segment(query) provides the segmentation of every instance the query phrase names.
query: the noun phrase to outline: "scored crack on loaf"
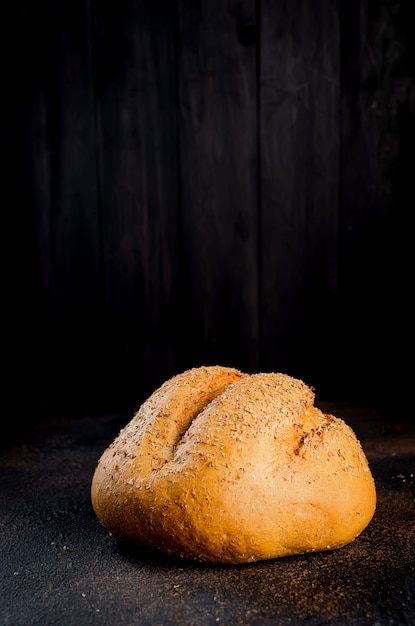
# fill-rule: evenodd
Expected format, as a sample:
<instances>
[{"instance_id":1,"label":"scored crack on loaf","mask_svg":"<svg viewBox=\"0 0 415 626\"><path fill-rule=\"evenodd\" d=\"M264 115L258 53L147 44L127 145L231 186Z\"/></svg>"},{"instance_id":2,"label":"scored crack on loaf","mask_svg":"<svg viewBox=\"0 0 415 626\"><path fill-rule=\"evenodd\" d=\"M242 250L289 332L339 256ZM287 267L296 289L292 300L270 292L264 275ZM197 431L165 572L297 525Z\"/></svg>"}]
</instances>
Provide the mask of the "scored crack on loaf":
<instances>
[{"instance_id":1,"label":"scored crack on loaf","mask_svg":"<svg viewBox=\"0 0 415 626\"><path fill-rule=\"evenodd\" d=\"M188 370L167 381L148 398L100 458L93 477L91 488L92 505L98 518L106 529L120 538L128 538L141 545L186 558L215 563L243 563L306 552L328 550L342 547L359 535L372 519L376 505L375 484L364 452L352 429L341 419L325 414L314 406L314 391L303 382L282 373L245 374L235 369L218 366L207 366Z\"/></svg>"}]
</instances>

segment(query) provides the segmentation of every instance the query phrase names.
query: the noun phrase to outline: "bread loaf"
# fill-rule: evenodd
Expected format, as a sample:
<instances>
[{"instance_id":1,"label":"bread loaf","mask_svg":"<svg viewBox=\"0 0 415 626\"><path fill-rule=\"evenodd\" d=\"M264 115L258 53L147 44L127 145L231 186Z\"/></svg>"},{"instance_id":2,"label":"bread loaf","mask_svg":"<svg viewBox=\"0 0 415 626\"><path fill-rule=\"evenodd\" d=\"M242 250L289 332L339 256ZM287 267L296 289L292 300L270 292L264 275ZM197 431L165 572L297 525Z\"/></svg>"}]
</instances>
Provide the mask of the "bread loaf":
<instances>
[{"instance_id":1,"label":"bread loaf","mask_svg":"<svg viewBox=\"0 0 415 626\"><path fill-rule=\"evenodd\" d=\"M91 494L93 508L102 525L115 536L129 538L138 544L174 555L203 562L226 563L245 563L301 553L336 549L352 541L368 525L374 514L376 505L375 484L364 452L352 429L341 419L325 414L315 407L313 390L301 381L281 373L245 374L235 369L218 366L193 368L168 380L148 398L100 458L92 479Z\"/></svg>"}]
</instances>

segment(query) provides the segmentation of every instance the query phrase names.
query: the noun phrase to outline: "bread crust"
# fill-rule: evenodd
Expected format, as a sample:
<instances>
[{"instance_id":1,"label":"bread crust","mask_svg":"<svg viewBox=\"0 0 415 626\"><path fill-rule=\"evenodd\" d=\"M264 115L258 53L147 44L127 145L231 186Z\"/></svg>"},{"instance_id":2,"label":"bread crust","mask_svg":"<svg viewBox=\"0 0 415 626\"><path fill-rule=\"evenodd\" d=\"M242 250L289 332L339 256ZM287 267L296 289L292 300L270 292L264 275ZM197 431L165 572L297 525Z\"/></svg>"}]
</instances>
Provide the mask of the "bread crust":
<instances>
[{"instance_id":1,"label":"bread crust","mask_svg":"<svg viewBox=\"0 0 415 626\"><path fill-rule=\"evenodd\" d=\"M339 548L356 538L372 519L376 506L376 488L365 454L352 429L341 419L325 414L315 407L313 390L300 380L278 373L245 374L233 368L212 366L191 369L168 380L145 401L131 420L101 456L92 479L91 496L94 511L105 528L116 536L128 538L141 545L202 562L243 563L301 553Z\"/></svg>"}]
</instances>

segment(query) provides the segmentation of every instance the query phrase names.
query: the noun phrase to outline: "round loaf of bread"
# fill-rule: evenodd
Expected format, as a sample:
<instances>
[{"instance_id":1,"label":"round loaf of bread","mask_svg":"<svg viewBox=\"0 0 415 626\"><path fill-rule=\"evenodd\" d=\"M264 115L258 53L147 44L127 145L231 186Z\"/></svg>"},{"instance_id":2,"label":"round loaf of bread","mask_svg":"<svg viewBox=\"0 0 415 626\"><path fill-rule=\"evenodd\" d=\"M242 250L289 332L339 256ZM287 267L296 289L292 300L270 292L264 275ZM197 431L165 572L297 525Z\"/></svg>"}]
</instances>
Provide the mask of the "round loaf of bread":
<instances>
[{"instance_id":1,"label":"round loaf of bread","mask_svg":"<svg viewBox=\"0 0 415 626\"><path fill-rule=\"evenodd\" d=\"M93 508L102 525L114 535L169 554L203 562L224 563L244 563L302 553L335 549L349 543L362 532L374 515L376 504L375 484L364 452L352 429L341 419L325 414L315 407L313 390L301 381L281 373L245 374L235 369L218 366L193 368L168 380L148 398L100 458L92 480L91 495Z\"/></svg>"}]
</instances>

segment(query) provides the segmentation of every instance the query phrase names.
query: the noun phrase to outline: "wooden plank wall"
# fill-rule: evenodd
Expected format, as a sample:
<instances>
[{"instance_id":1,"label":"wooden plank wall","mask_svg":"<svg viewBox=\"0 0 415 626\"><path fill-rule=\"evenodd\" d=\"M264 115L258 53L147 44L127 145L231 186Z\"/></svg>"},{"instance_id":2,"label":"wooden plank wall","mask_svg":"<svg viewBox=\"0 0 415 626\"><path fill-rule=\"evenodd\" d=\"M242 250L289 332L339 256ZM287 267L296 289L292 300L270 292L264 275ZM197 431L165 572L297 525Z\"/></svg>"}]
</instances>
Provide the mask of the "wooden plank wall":
<instances>
[{"instance_id":1,"label":"wooden plank wall","mask_svg":"<svg viewBox=\"0 0 415 626\"><path fill-rule=\"evenodd\" d=\"M376 404L384 402L385 388L400 383L399 344L409 350L411 335L410 283L412 259L409 220L414 207L413 156L415 113L413 42L409 27L410 0L295 0L291 2L268 0L153 0L123 0L117 4L95 0L17 0L2 27L7 40L1 59L8 76L1 106L3 154L7 156L3 210L10 215L11 246L5 291L11 331L10 372L26 403L130 403L134 406L169 376L193 365L220 363L251 371L279 370L298 376L317 388L318 397Z\"/></svg>"}]
</instances>

